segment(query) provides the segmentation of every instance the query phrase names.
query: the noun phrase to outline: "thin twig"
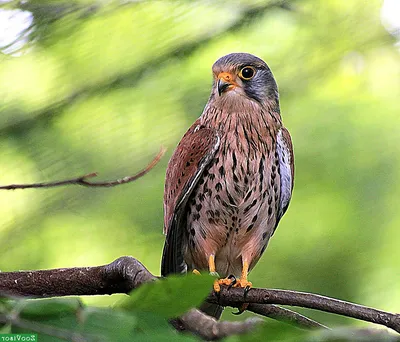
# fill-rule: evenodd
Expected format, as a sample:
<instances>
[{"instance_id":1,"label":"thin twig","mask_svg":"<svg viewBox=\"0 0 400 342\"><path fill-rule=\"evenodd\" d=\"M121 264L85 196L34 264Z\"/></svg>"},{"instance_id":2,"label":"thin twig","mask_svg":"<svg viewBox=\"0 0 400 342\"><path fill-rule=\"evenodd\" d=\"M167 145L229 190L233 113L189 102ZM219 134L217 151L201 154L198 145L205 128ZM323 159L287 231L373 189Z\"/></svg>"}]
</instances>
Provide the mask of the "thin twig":
<instances>
[{"instance_id":1,"label":"thin twig","mask_svg":"<svg viewBox=\"0 0 400 342\"><path fill-rule=\"evenodd\" d=\"M211 317L196 309L193 309L182 316L179 320L185 330L189 331L208 341L222 339L222 338L234 335L243 334L254 330L257 325L263 322L262 320L256 317L250 318L240 322L218 321Z\"/></svg>"},{"instance_id":2,"label":"thin twig","mask_svg":"<svg viewBox=\"0 0 400 342\"><path fill-rule=\"evenodd\" d=\"M280 321L291 324L304 329L312 329L316 328L325 329L330 329L330 328L294 311L274 305L270 304L264 304L250 303L247 310L258 314L267 317Z\"/></svg>"},{"instance_id":3,"label":"thin twig","mask_svg":"<svg viewBox=\"0 0 400 342\"><path fill-rule=\"evenodd\" d=\"M87 179L92 178L97 176L96 172L87 174L76 178L66 180L51 182L45 182L29 184L15 184L0 186L0 190L14 190L18 189L39 188L48 188L67 185L72 185L72 184L90 187L111 187L132 182L143 176L151 170L160 160L165 153L166 149L163 147L161 147L160 151L148 165L142 170L134 175L111 181L103 182L91 182Z\"/></svg>"}]
</instances>

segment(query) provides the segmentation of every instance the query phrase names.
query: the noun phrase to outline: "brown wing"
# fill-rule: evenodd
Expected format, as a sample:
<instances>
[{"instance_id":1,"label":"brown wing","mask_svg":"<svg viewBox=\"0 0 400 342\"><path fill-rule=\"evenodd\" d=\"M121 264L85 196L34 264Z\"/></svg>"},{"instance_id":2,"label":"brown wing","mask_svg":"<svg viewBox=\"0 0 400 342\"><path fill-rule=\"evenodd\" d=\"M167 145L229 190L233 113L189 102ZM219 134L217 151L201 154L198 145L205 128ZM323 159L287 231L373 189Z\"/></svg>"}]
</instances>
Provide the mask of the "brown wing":
<instances>
[{"instance_id":1,"label":"brown wing","mask_svg":"<svg viewBox=\"0 0 400 342\"><path fill-rule=\"evenodd\" d=\"M181 140L169 162L167 169L164 193L164 232L167 236L164 246L161 269L162 277L172 273L179 273L186 272L187 267L184 261L183 249L183 235L186 228L185 226L186 214L185 208L189 197L205 169L210 163L219 147L220 142L220 138L218 134L215 130L200 126L198 119L188 130Z\"/></svg>"},{"instance_id":2,"label":"brown wing","mask_svg":"<svg viewBox=\"0 0 400 342\"><path fill-rule=\"evenodd\" d=\"M292 143L290 135L286 128L282 127L278 133L277 142L277 149L279 161L280 189L280 200L276 225L282 217L286 211L290 202L291 197L293 189L294 181L294 156Z\"/></svg>"}]
</instances>

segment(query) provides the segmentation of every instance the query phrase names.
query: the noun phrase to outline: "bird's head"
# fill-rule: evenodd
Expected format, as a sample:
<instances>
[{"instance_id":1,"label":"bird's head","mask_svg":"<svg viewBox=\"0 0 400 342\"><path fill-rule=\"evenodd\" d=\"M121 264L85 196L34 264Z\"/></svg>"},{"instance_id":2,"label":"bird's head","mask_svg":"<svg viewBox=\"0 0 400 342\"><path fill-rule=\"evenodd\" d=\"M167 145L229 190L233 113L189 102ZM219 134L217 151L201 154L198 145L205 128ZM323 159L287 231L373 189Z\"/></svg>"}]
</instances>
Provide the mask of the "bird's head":
<instances>
[{"instance_id":1,"label":"bird's head","mask_svg":"<svg viewBox=\"0 0 400 342\"><path fill-rule=\"evenodd\" d=\"M246 53L232 53L218 59L214 64L212 68L214 78L214 82L211 96L215 101L225 103L251 101L255 101L260 104L269 106L274 103L279 107L279 98L277 85L271 71L266 63L256 56Z\"/></svg>"}]
</instances>

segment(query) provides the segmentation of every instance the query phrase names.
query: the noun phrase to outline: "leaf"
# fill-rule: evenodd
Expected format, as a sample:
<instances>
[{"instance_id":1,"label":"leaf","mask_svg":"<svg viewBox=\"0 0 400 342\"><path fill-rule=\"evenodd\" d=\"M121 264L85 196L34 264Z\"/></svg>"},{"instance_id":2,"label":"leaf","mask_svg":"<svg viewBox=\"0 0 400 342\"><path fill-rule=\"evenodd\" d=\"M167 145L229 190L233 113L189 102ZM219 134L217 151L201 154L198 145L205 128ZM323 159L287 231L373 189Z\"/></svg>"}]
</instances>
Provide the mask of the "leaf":
<instances>
[{"instance_id":1,"label":"leaf","mask_svg":"<svg viewBox=\"0 0 400 342\"><path fill-rule=\"evenodd\" d=\"M142 342L149 341L197 341L193 337L178 334L165 318L155 313L143 312L130 312L112 309L88 307L81 316L82 321L79 332L89 341L131 341L133 340Z\"/></svg>"},{"instance_id":2,"label":"leaf","mask_svg":"<svg viewBox=\"0 0 400 342\"><path fill-rule=\"evenodd\" d=\"M21 314L22 318L37 318L45 316L60 316L66 314L76 314L78 310L82 308L83 305L79 299L75 298L53 298L49 299L37 299L27 300L16 302L20 304L22 309Z\"/></svg>"},{"instance_id":3,"label":"leaf","mask_svg":"<svg viewBox=\"0 0 400 342\"><path fill-rule=\"evenodd\" d=\"M197 341L199 340L190 334L180 334L169 324L168 320L158 314L153 313L149 312L138 312L136 316L138 320L138 325L134 335L138 341L143 342L149 342L154 341L158 342L167 341L165 342L176 341Z\"/></svg>"},{"instance_id":4,"label":"leaf","mask_svg":"<svg viewBox=\"0 0 400 342\"><path fill-rule=\"evenodd\" d=\"M337 328L330 330L320 330L313 332L307 340L307 342L391 342L400 341L399 335L395 335L384 329L379 329L363 328L361 329L344 327L342 328Z\"/></svg>"},{"instance_id":5,"label":"leaf","mask_svg":"<svg viewBox=\"0 0 400 342\"><path fill-rule=\"evenodd\" d=\"M21 318L32 326L29 329L13 326L12 332L38 332L40 341L55 341L79 339L87 341L129 341L135 334L135 330L138 324L138 319L132 313L114 310L107 308L85 307L76 299L56 299L20 301L16 305L25 305L21 313Z\"/></svg>"},{"instance_id":6,"label":"leaf","mask_svg":"<svg viewBox=\"0 0 400 342\"><path fill-rule=\"evenodd\" d=\"M108 308L87 307L82 305L79 300L60 298L62 299L30 300L9 301L10 309L20 313L20 317L24 327L18 325L8 325L3 332L22 333L37 333L40 341L51 342L70 340L105 342L112 341L130 341L134 340L143 342L148 341L179 341L184 342L196 341L195 337L178 334L163 316L149 312L131 312Z\"/></svg>"},{"instance_id":7,"label":"leaf","mask_svg":"<svg viewBox=\"0 0 400 342\"><path fill-rule=\"evenodd\" d=\"M103 308L87 307L81 315L81 323L80 330L85 336L88 334L92 336L97 336L98 340L105 341L129 341L136 335L136 331L138 328L138 319L132 314L128 312L124 312L110 309L111 308Z\"/></svg>"},{"instance_id":8,"label":"leaf","mask_svg":"<svg viewBox=\"0 0 400 342\"><path fill-rule=\"evenodd\" d=\"M294 326L280 322L267 321L252 332L244 335L229 336L226 340L226 342L250 342L262 340L266 340L269 342L391 342L400 341L399 336L390 333L384 329L373 329L341 328L335 328L331 330L322 329L312 330L302 330Z\"/></svg>"},{"instance_id":9,"label":"leaf","mask_svg":"<svg viewBox=\"0 0 400 342\"><path fill-rule=\"evenodd\" d=\"M122 301L118 306L123 309L156 313L166 318L171 318L180 316L191 308L198 307L207 296L211 290L214 278L208 275L197 275L192 274L185 276L171 276L165 279L146 284L133 291L128 299Z\"/></svg>"},{"instance_id":10,"label":"leaf","mask_svg":"<svg viewBox=\"0 0 400 342\"><path fill-rule=\"evenodd\" d=\"M243 342L265 341L272 342L308 342L307 337L309 336L310 332L306 330L302 330L298 328L291 325L280 322L274 321L267 321L262 324L259 324L255 330L249 333L242 335L231 336L226 339L227 342L234 342L238 341Z\"/></svg>"},{"instance_id":11,"label":"leaf","mask_svg":"<svg viewBox=\"0 0 400 342\"><path fill-rule=\"evenodd\" d=\"M10 324L7 324L0 326L0 335L4 334L8 334L11 333L11 326Z\"/></svg>"}]
</instances>

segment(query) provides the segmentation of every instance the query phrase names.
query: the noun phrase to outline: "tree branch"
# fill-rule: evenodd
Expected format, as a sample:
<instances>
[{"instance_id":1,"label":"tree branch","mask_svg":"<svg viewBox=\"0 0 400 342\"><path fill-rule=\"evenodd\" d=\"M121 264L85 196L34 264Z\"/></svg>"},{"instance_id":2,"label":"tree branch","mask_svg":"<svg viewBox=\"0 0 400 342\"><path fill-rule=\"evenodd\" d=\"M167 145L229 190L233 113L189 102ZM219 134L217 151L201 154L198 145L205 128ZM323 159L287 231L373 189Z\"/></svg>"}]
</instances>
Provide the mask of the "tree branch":
<instances>
[{"instance_id":1,"label":"tree branch","mask_svg":"<svg viewBox=\"0 0 400 342\"><path fill-rule=\"evenodd\" d=\"M211 340L218 340L228 336L246 333L252 331L256 326L262 322L262 320L256 317L247 319L241 322L219 321L211 317L196 309L195 308L182 316L179 320L182 326L177 330L186 330L191 332L208 341Z\"/></svg>"},{"instance_id":2,"label":"tree branch","mask_svg":"<svg viewBox=\"0 0 400 342\"><path fill-rule=\"evenodd\" d=\"M107 265L92 267L68 268L32 271L8 272L0 272L0 295L16 297L22 296L38 298L45 298L57 296L82 295L97 295L119 293L127 293L145 283L159 279L151 274L139 261L132 257L124 256ZM248 332L261 320L252 319L241 322L219 322L196 309L195 308L173 322L173 326L179 330L186 330L196 334L204 339L211 340L219 339L225 336ZM22 323L18 320L17 324Z\"/></svg>"},{"instance_id":3,"label":"tree branch","mask_svg":"<svg viewBox=\"0 0 400 342\"><path fill-rule=\"evenodd\" d=\"M328 327L294 311L270 304L264 304L250 303L247 310L258 314L267 317L303 328L308 329L320 328L321 329L329 329Z\"/></svg>"},{"instance_id":4,"label":"tree branch","mask_svg":"<svg viewBox=\"0 0 400 342\"><path fill-rule=\"evenodd\" d=\"M9 296L21 296L35 298L44 298L60 296L79 295L100 295L118 293L128 293L142 284L157 279L139 261L132 257L125 256L119 258L111 263L106 265L91 267L67 268L31 271L5 272L0 272L0 293Z\"/></svg>"},{"instance_id":5,"label":"tree branch","mask_svg":"<svg viewBox=\"0 0 400 342\"><path fill-rule=\"evenodd\" d=\"M132 182L143 176L151 170L160 160L165 153L166 149L163 147L161 147L160 151L153 159L145 168L134 175L125 177L111 181L103 182L91 182L87 179L92 178L97 176L96 172L87 174L76 178L66 180L51 182L45 182L29 184L15 184L0 186L0 190L14 190L18 189L39 188L47 188L74 184L79 185L90 187L111 187Z\"/></svg>"},{"instance_id":6,"label":"tree branch","mask_svg":"<svg viewBox=\"0 0 400 342\"><path fill-rule=\"evenodd\" d=\"M220 294L212 293L207 300L211 303L216 303L221 305L238 306L244 303L273 304L287 305L308 308L341 315L358 319L386 326L400 333L400 315L387 312L364 306L336 299L315 294L288 290L266 289L261 289L253 288L249 290L245 297L243 289L237 288L228 289L225 285L221 290Z\"/></svg>"},{"instance_id":7,"label":"tree branch","mask_svg":"<svg viewBox=\"0 0 400 342\"><path fill-rule=\"evenodd\" d=\"M14 272L0 272L0 293L9 296L23 296L40 298L73 295L95 295L119 293L128 293L145 283L159 278L153 275L136 258L124 256L109 264L103 266ZM295 323L304 328L325 327L295 312L285 309L270 305L275 304L304 307L337 314L383 325L400 333L400 315L387 312L315 294L284 290L251 288L245 298L243 289L222 286L219 294L212 292L207 299L211 303L217 303L224 306L237 307L244 303L250 303L249 310L262 315L287 322ZM223 337L230 331L237 333L246 332L258 322L253 320L236 323L231 325L226 322L218 322L206 315L192 310L177 320L173 325L179 330L189 330L206 339L215 339ZM212 331L210 336L210 326ZM203 323L198 324L199 320Z\"/></svg>"}]
</instances>

